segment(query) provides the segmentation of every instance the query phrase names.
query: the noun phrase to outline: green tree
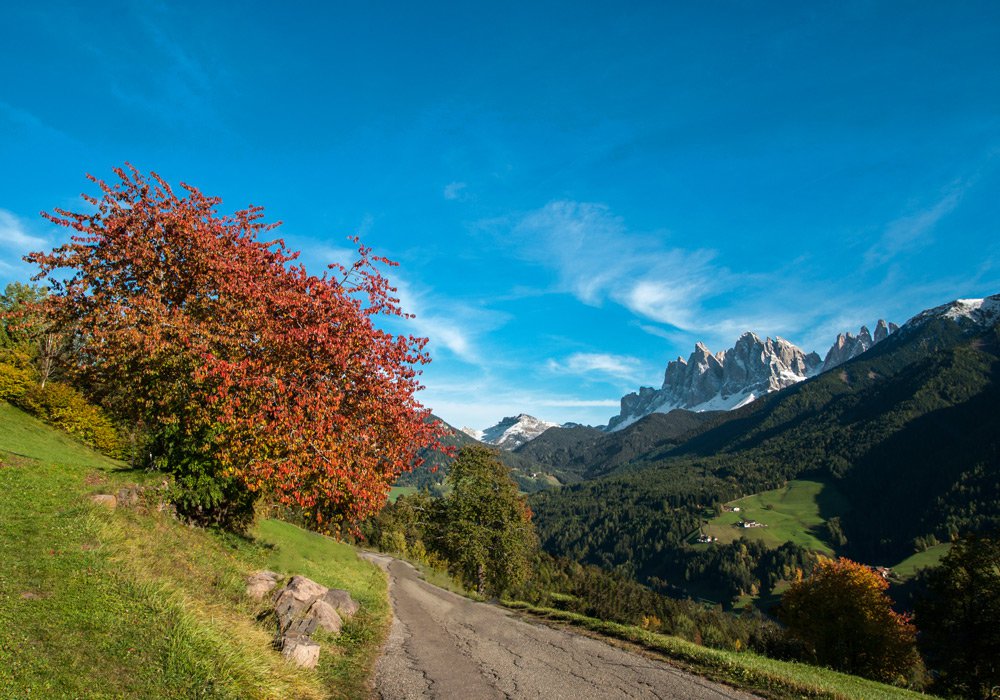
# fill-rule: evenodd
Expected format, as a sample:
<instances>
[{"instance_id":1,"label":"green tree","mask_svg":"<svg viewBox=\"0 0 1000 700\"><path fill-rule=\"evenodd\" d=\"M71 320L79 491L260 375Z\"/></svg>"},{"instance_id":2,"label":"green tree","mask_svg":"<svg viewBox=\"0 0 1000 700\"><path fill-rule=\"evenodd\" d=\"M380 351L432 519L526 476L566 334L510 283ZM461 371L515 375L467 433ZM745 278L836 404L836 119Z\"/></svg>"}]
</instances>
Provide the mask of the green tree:
<instances>
[{"instance_id":1,"label":"green tree","mask_svg":"<svg viewBox=\"0 0 1000 700\"><path fill-rule=\"evenodd\" d=\"M949 694L956 693L966 697L991 698L991 689L1000 686L1000 533L987 536L973 536L957 541L939 566L925 575L927 590L916 602L916 622L921 632L920 645L930 667L938 673L934 689Z\"/></svg>"},{"instance_id":2,"label":"green tree","mask_svg":"<svg viewBox=\"0 0 1000 700\"><path fill-rule=\"evenodd\" d=\"M49 290L43 287L15 282L7 285L0 297L0 318L4 321L0 325L0 349L8 354L13 351L23 353L30 358L35 370L37 383L44 388L70 347L66 333L56 333L41 311Z\"/></svg>"},{"instance_id":3,"label":"green tree","mask_svg":"<svg viewBox=\"0 0 1000 700\"><path fill-rule=\"evenodd\" d=\"M505 466L499 461L495 452L479 445L461 449L447 478L453 489L442 501L440 513L441 533L437 540L456 575L467 585L474 586L481 595L498 595L523 582L529 574L532 555L536 549L537 539L529 510Z\"/></svg>"},{"instance_id":4,"label":"green tree","mask_svg":"<svg viewBox=\"0 0 1000 700\"><path fill-rule=\"evenodd\" d=\"M783 596L778 611L778 618L787 626L791 636L803 642L815 656L816 662L847 672L886 682L913 684L920 675L920 659L916 649L916 630L907 617L892 610L892 602L885 593L888 583L868 567L844 558L835 561L821 557L809 578L794 582Z\"/></svg>"}]
</instances>

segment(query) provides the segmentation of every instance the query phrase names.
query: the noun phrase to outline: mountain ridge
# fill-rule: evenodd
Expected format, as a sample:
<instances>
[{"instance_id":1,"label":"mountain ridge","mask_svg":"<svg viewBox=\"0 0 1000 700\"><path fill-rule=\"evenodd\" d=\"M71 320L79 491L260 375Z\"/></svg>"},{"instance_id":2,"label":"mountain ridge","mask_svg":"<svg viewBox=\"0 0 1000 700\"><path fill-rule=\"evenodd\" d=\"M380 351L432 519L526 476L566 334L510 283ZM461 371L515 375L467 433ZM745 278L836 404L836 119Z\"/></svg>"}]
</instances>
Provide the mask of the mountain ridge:
<instances>
[{"instance_id":1,"label":"mountain ridge","mask_svg":"<svg viewBox=\"0 0 1000 700\"><path fill-rule=\"evenodd\" d=\"M840 365L866 351L899 329L896 325L879 319L874 337L866 326L862 326L857 336L849 332L839 334L823 360L816 352L807 353L792 343L780 337L760 339L755 333L746 330L731 348L713 354L704 343L698 342L687 360L681 357L669 362L660 388L644 387L621 398L620 413L609 420L607 430L612 431L621 430L653 412L665 413L678 408L696 412L737 409L763 396L785 388Z\"/></svg>"},{"instance_id":2,"label":"mountain ridge","mask_svg":"<svg viewBox=\"0 0 1000 700\"><path fill-rule=\"evenodd\" d=\"M688 433L608 470L591 469L596 478L531 498L543 546L551 553L613 569L624 568L641 580L696 581L732 553L726 546L697 549L688 540L699 528L704 510L749 494L781 487L793 479L810 478L835 484L848 506L827 516L837 516L836 553L863 561L890 563L957 534L1000 526L1000 333L1000 299L1000 295L972 302L953 302L919 314L875 346L829 371L732 411L716 414ZM827 539L826 529L814 534Z\"/></svg>"}]
</instances>

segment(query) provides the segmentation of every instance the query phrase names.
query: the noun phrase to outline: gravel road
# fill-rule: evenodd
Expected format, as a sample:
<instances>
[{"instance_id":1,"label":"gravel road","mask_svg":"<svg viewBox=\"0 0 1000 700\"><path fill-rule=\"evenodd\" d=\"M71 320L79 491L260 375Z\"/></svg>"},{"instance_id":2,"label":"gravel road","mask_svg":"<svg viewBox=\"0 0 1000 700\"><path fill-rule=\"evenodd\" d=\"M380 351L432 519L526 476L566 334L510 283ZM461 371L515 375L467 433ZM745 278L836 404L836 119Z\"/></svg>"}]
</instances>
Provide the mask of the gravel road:
<instances>
[{"instance_id":1,"label":"gravel road","mask_svg":"<svg viewBox=\"0 0 1000 700\"><path fill-rule=\"evenodd\" d=\"M691 700L718 700L722 698L753 700L754 696L699 678L668 665L571 632L525 621L502 608L472 601L421 581L411 565L387 556L369 553L364 556L387 570L394 617L387 645L376 667L376 695L384 700L423 698L469 700L504 698L568 698L574 700L624 698L663 698Z\"/></svg>"}]
</instances>

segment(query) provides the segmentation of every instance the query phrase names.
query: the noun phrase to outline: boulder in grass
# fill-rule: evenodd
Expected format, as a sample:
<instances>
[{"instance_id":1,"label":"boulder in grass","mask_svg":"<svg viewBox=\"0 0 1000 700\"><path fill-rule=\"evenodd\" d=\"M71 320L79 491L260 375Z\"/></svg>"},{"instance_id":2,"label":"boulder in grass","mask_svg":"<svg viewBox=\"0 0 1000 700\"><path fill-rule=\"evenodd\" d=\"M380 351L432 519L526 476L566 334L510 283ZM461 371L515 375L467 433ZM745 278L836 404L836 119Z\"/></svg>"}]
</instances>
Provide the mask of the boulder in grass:
<instances>
[{"instance_id":1,"label":"boulder in grass","mask_svg":"<svg viewBox=\"0 0 1000 700\"><path fill-rule=\"evenodd\" d=\"M136 506L139 502L141 493L141 489L137 486L130 486L119 489L117 496L118 505L128 508Z\"/></svg>"},{"instance_id":2,"label":"boulder in grass","mask_svg":"<svg viewBox=\"0 0 1000 700\"><path fill-rule=\"evenodd\" d=\"M326 594L329 589L305 577L296 575L292 577L281 592L288 592L297 600L307 604L316 599Z\"/></svg>"},{"instance_id":3,"label":"boulder in grass","mask_svg":"<svg viewBox=\"0 0 1000 700\"><path fill-rule=\"evenodd\" d=\"M305 619L309 620L315 625L314 629L318 628L335 634L339 634L342 628L342 620L336 609L322 598L313 602L306 614Z\"/></svg>"},{"instance_id":4,"label":"boulder in grass","mask_svg":"<svg viewBox=\"0 0 1000 700\"><path fill-rule=\"evenodd\" d=\"M359 605L346 590L338 589L330 589L321 599L332 606L342 618L348 619L354 616L359 609Z\"/></svg>"},{"instance_id":5,"label":"boulder in grass","mask_svg":"<svg viewBox=\"0 0 1000 700\"><path fill-rule=\"evenodd\" d=\"M246 594L252 599L256 601L261 601L272 590L276 587L280 576L274 572L265 570L256 572L247 578Z\"/></svg>"},{"instance_id":6,"label":"boulder in grass","mask_svg":"<svg viewBox=\"0 0 1000 700\"><path fill-rule=\"evenodd\" d=\"M305 636L288 636L283 638L281 652L283 656L298 667L312 669L317 665L320 653L320 645Z\"/></svg>"},{"instance_id":7,"label":"boulder in grass","mask_svg":"<svg viewBox=\"0 0 1000 700\"><path fill-rule=\"evenodd\" d=\"M116 496L111 494L95 494L90 497L93 503L104 506L110 509L116 509L118 502Z\"/></svg>"},{"instance_id":8,"label":"boulder in grass","mask_svg":"<svg viewBox=\"0 0 1000 700\"><path fill-rule=\"evenodd\" d=\"M321 647L309 637L317 628L337 635L342 631L343 619L354 615L359 607L347 591L336 589L331 590L303 576L293 576L286 585L275 591L272 596L277 624L279 644L284 656L300 667L315 668ZM278 575L264 570L248 578L248 594L261 599L276 586Z\"/></svg>"}]
</instances>

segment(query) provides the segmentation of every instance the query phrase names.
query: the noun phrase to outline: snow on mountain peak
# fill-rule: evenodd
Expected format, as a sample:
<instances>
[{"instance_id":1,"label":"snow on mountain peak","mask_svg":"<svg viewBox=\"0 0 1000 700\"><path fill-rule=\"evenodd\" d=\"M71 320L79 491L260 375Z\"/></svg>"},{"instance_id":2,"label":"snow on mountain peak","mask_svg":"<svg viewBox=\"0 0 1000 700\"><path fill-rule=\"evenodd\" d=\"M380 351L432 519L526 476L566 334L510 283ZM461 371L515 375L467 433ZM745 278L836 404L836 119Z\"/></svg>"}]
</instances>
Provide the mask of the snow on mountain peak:
<instances>
[{"instance_id":1,"label":"snow on mountain peak","mask_svg":"<svg viewBox=\"0 0 1000 700\"><path fill-rule=\"evenodd\" d=\"M516 416L503 418L499 423L482 431L476 431L478 435L466 432L481 441L508 450L512 450L542 434L546 430L553 427L559 427L559 424L541 420L523 413Z\"/></svg>"},{"instance_id":2,"label":"snow on mountain peak","mask_svg":"<svg viewBox=\"0 0 1000 700\"><path fill-rule=\"evenodd\" d=\"M762 340L755 334L749 331L742 334L733 347L713 355L703 343L697 343L694 351L686 362L681 358L668 364L661 389L644 388L621 399L621 413L610 420L609 429L618 430L653 412L666 412L678 408L696 411L727 410L739 407L762 395L800 381L815 373L822 360L814 353L807 354L792 344L780 338Z\"/></svg>"},{"instance_id":3,"label":"snow on mountain peak","mask_svg":"<svg viewBox=\"0 0 1000 700\"><path fill-rule=\"evenodd\" d=\"M1000 320L1000 294L978 299L958 299L951 302L922 312L916 315L905 324L904 328L920 325L935 317L944 318L959 323L971 323L977 326L986 327Z\"/></svg>"}]
</instances>

